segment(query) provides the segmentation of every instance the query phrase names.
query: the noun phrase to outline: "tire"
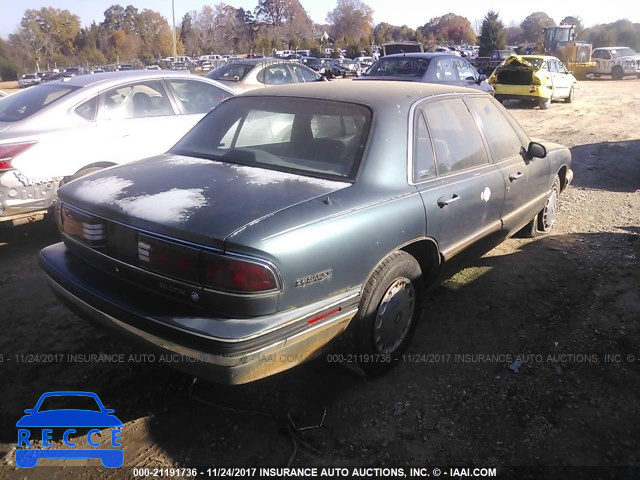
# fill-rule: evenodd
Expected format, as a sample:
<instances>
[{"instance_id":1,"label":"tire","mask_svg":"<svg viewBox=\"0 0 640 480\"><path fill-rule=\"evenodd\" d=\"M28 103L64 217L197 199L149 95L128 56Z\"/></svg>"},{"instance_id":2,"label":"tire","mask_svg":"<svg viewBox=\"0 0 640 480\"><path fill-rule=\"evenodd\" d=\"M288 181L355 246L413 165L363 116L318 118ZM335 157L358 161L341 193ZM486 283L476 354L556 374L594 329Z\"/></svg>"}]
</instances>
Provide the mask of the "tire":
<instances>
[{"instance_id":1,"label":"tire","mask_svg":"<svg viewBox=\"0 0 640 480\"><path fill-rule=\"evenodd\" d=\"M414 257L405 252L397 251L389 255L379 264L366 283L360 302L358 313L352 321L353 329L350 333L349 346L358 366L368 376L379 376L391 369L398 361L410 342L416 327L421 311L423 288L423 276L420 266Z\"/></svg>"},{"instance_id":2,"label":"tire","mask_svg":"<svg viewBox=\"0 0 640 480\"><path fill-rule=\"evenodd\" d=\"M538 100L538 104L541 110L547 110L551 105L551 97L544 99L540 99Z\"/></svg>"},{"instance_id":3,"label":"tire","mask_svg":"<svg viewBox=\"0 0 640 480\"><path fill-rule=\"evenodd\" d=\"M617 65L612 69L611 74L613 80L622 80L624 76L624 72L622 68L618 65Z\"/></svg>"},{"instance_id":4,"label":"tire","mask_svg":"<svg viewBox=\"0 0 640 480\"><path fill-rule=\"evenodd\" d=\"M85 176L103 169L105 167L88 167L83 169L82 169L77 172L72 176L69 179L66 183L70 181L72 181Z\"/></svg>"},{"instance_id":5,"label":"tire","mask_svg":"<svg viewBox=\"0 0 640 480\"><path fill-rule=\"evenodd\" d=\"M560 178L556 175L553 182L550 193L543 208L534 217L520 232L526 237L537 237L545 235L551 232L555 224L561 185L560 184Z\"/></svg>"},{"instance_id":6,"label":"tire","mask_svg":"<svg viewBox=\"0 0 640 480\"><path fill-rule=\"evenodd\" d=\"M565 103L572 103L574 99L574 89L573 85L570 89L569 96L565 99Z\"/></svg>"}]
</instances>

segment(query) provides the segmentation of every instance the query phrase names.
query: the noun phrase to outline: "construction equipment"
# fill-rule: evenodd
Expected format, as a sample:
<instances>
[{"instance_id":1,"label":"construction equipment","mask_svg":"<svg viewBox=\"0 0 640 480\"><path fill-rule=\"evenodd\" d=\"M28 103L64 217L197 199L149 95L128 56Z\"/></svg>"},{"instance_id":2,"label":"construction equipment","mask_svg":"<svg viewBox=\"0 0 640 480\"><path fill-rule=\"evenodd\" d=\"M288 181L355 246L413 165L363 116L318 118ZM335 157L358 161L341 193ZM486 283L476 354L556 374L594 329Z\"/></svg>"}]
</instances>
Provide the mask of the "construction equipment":
<instances>
[{"instance_id":1,"label":"construction equipment","mask_svg":"<svg viewBox=\"0 0 640 480\"><path fill-rule=\"evenodd\" d=\"M560 26L544 28L544 49L543 54L558 57L574 75L577 79L584 79L589 74L595 71L597 63L591 59L592 45L586 42L576 40L575 26L562 24Z\"/></svg>"}]
</instances>

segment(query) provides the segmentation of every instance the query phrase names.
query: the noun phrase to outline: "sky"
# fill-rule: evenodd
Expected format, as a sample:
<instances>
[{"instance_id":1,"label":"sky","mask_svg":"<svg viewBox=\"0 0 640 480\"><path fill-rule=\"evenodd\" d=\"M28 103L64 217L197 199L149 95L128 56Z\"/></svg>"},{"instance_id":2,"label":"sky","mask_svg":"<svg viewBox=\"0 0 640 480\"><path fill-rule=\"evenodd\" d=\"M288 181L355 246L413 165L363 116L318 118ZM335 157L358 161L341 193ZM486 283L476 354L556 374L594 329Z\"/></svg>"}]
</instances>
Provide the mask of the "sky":
<instances>
[{"instance_id":1,"label":"sky","mask_svg":"<svg viewBox=\"0 0 640 480\"><path fill-rule=\"evenodd\" d=\"M497 11L506 26L513 22L518 24L527 16L535 11L544 11L558 23L567 15L580 16L585 26L611 22L623 18L640 23L640 9L631 7L632 2L617 0L606 2L589 2L582 0L538 0L531 2L512 0L493 0L490 4L476 0L455 0L451 2L429 2L425 0L364 0L374 11L374 22L378 23L383 21L398 26L405 25L415 28L428 22L431 18L443 15L450 12L467 17L473 26L479 25L486 12L490 9ZM0 36L5 38L16 31L25 10L46 7L66 9L80 17L83 26L102 21L104 12L109 6L119 3L124 6L131 4L140 10L149 9L159 11L171 23L171 0L0 0ZM336 0L299 0L315 23L325 23L327 12L335 8ZM204 4L217 4L220 0L174 0L175 8L176 26L187 11L200 10ZM254 9L258 0L229 0L224 2L237 8Z\"/></svg>"}]
</instances>

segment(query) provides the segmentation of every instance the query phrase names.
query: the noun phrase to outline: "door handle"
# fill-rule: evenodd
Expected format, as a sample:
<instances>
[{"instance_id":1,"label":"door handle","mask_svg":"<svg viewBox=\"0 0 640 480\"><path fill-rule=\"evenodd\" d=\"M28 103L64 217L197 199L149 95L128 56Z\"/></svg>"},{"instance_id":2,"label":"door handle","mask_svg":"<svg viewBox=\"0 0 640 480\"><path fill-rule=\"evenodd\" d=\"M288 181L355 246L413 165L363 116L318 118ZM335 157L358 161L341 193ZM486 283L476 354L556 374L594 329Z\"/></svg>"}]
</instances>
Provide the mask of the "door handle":
<instances>
[{"instance_id":1,"label":"door handle","mask_svg":"<svg viewBox=\"0 0 640 480\"><path fill-rule=\"evenodd\" d=\"M509 175L509 180L513 182L514 181L518 179L524 175L522 174L524 173L518 172L514 173Z\"/></svg>"},{"instance_id":2,"label":"door handle","mask_svg":"<svg viewBox=\"0 0 640 480\"><path fill-rule=\"evenodd\" d=\"M440 208L442 208L460 199L461 197L456 194L453 195L453 196L449 198L441 197L437 200L437 203Z\"/></svg>"}]
</instances>

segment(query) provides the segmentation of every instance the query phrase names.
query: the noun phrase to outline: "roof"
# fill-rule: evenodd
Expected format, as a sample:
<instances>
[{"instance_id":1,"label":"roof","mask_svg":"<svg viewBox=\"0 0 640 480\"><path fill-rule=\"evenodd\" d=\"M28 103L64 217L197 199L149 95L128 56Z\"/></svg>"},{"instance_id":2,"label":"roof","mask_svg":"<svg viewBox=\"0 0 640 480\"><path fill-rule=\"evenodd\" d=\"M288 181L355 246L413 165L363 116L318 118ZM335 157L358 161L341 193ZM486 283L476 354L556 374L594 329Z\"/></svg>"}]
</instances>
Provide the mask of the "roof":
<instances>
[{"instance_id":1,"label":"roof","mask_svg":"<svg viewBox=\"0 0 640 480\"><path fill-rule=\"evenodd\" d=\"M249 96L281 96L310 98L352 102L370 106L375 109L380 108L387 108L391 105L395 105L399 108L407 108L421 98L437 95L442 95L455 93L474 94L481 94L481 92L463 87L417 82L389 81L355 81L323 82L300 84L293 84L281 86L272 86L268 88L252 90L241 95L242 97Z\"/></svg>"},{"instance_id":2,"label":"roof","mask_svg":"<svg viewBox=\"0 0 640 480\"><path fill-rule=\"evenodd\" d=\"M88 74L75 76L53 81L48 83L61 82L67 84L80 87L85 87L95 85L102 83L107 83L116 80L132 81L159 78L176 77L181 77L187 75L192 75L188 71L178 71L164 70L160 71L138 70L127 70L129 71L106 72L95 74Z\"/></svg>"},{"instance_id":3,"label":"roof","mask_svg":"<svg viewBox=\"0 0 640 480\"><path fill-rule=\"evenodd\" d=\"M448 56L453 57L462 58L452 53L444 52L412 52L408 53L400 53L390 54L380 58L382 59L405 58L416 58L423 59L428 58Z\"/></svg>"}]
</instances>

